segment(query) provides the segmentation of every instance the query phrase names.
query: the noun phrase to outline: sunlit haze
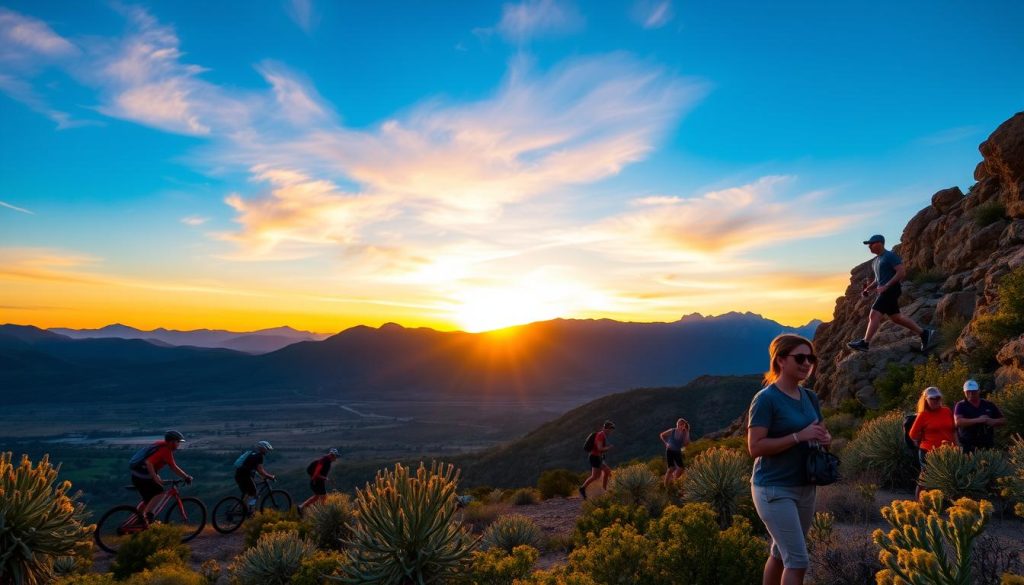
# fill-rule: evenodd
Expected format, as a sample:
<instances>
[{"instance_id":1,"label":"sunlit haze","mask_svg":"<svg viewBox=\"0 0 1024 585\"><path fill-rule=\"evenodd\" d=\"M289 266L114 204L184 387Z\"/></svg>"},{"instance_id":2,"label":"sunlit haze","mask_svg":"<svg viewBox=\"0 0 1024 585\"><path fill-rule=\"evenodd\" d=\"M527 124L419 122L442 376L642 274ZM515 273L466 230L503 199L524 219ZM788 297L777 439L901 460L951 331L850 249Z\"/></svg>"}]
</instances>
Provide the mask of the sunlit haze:
<instances>
[{"instance_id":1,"label":"sunlit haze","mask_svg":"<svg viewBox=\"0 0 1024 585\"><path fill-rule=\"evenodd\" d=\"M1023 2L694 2L643 0L620 2L330 2L323 0L248 2L47 2L8 0L0 12L0 322L53 327L97 327L117 322L139 327L255 329L285 325L318 332L385 323L480 331L560 317L670 322L692 312L752 311L792 326L830 317L853 267L871 256L860 241L877 232L897 244L904 225L940 188L971 185L980 141L1024 104Z\"/></svg>"}]
</instances>

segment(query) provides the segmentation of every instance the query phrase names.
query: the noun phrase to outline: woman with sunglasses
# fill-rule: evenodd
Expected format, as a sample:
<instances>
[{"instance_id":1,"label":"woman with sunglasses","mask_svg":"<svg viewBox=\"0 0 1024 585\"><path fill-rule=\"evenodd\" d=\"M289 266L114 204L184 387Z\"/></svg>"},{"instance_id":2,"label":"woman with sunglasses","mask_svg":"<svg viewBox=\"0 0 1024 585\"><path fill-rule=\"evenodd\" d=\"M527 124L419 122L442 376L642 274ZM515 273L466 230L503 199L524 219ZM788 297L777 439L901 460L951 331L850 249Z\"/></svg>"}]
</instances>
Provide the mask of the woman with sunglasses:
<instances>
[{"instance_id":1,"label":"woman with sunglasses","mask_svg":"<svg viewBox=\"0 0 1024 585\"><path fill-rule=\"evenodd\" d=\"M800 384L811 375L817 361L812 342L798 335L782 334L770 343L770 367L764 378L766 386L753 397L749 412L747 434L748 452L755 458L751 480L754 506L772 538L770 554L764 568L762 585L794 585L803 583L809 560L806 537L814 512L816 486L807 482L805 472L810 443L828 446L832 440L823 422L817 395Z\"/></svg>"},{"instance_id":2,"label":"woman with sunglasses","mask_svg":"<svg viewBox=\"0 0 1024 585\"><path fill-rule=\"evenodd\" d=\"M943 405L942 400L942 394L939 388L932 386L923 390L917 403L917 415L908 434L918 447L918 453L922 471L924 470L927 453L944 444L958 444L955 429L954 415L950 408ZM919 479L915 492L915 498L919 498L922 487Z\"/></svg>"}]
</instances>

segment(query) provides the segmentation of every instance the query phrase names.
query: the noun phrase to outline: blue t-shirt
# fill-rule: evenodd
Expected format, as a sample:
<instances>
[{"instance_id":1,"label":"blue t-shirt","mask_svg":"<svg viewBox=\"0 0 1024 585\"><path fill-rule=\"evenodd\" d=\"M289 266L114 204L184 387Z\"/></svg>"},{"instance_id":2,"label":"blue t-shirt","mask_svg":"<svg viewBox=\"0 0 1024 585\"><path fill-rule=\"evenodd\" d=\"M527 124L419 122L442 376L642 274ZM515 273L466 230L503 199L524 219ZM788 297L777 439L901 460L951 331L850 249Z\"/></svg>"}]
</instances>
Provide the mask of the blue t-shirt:
<instances>
[{"instance_id":1,"label":"blue t-shirt","mask_svg":"<svg viewBox=\"0 0 1024 585\"><path fill-rule=\"evenodd\" d=\"M666 440L668 450L679 451L684 448L683 442L684 442L685 433L680 433L677 438L677 430L672 427Z\"/></svg>"},{"instance_id":2,"label":"blue t-shirt","mask_svg":"<svg viewBox=\"0 0 1024 585\"><path fill-rule=\"evenodd\" d=\"M799 401L791 398L773 384L758 392L754 397L750 406L748 420L748 427L763 427L767 429L767 438L774 438L787 436L802 430L812 423L822 420L816 394L802 387ZM810 446L805 442L801 442L777 454L757 457L754 462L751 481L755 486L799 486L806 485L806 461Z\"/></svg>"},{"instance_id":3,"label":"blue t-shirt","mask_svg":"<svg viewBox=\"0 0 1024 585\"><path fill-rule=\"evenodd\" d=\"M902 264L902 259L896 254L890 250L887 250L873 260L873 269L876 281L879 287L885 285L896 275L896 266Z\"/></svg>"}]
</instances>

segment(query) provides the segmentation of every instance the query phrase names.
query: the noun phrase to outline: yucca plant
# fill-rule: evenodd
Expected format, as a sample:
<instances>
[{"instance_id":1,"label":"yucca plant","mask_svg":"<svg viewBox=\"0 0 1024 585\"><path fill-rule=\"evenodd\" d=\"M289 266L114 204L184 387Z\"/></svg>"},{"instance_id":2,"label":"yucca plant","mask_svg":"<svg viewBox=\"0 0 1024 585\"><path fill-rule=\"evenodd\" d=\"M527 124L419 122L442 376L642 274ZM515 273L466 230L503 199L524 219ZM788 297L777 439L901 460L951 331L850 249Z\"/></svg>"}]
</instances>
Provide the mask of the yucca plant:
<instances>
[{"instance_id":1,"label":"yucca plant","mask_svg":"<svg viewBox=\"0 0 1024 585\"><path fill-rule=\"evenodd\" d=\"M992 514L992 504L986 500L977 501L966 498L958 499L947 512L948 519L940 517L944 500L941 490L922 491L921 501L896 501L882 509L882 515L892 528L888 533L880 529L875 530L872 537L881 550L879 558L884 567L876 576L878 585L969 585L971 581L971 560L974 541L983 531Z\"/></svg>"},{"instance_id":2,"label":"yucca plant","mask_svg":"<svg viewBox=\"0 0 1024 585\"><path fill-rule=\"evenodd\" d=\"M356 519L346 553L348 561L339 580L349 583L373 583L383 585L395 585L439 583L454 573L475 548L476 541L461 525L456 516L456 490L459 474L453 466L434 462L428 469L422 463L412 475L406 466L397 463L393 470L379 470L374 482L357 491L355 502Z\"/></svg>"},{"instance_id":3,"label":"yucca plant","mask_svg":"<svg viewBox=\"0 0 1024 585\"><path fill-rule=\"evenodd\" d=\"M635 464L618 469L613 473L610 487L610 491L618 502L635 505L645 505L658 486L659 480L646 464Z\"/></svg>"},{"instance_id":4,"label":"yucca plant","mask_svg":"<svg viewBox=\"0 0 1024 585\"><path fill-rule=\"evenodd\" d=\"M54 576L65 576L74 574L79 572L80 566L77 558L73 556L63 556L53 559L52 568L52 572Z\"/></svg>"},{"instance_id":5,"label":"yucca plant","mask_svg":"<svg viewBox=\"0 0 1024 585\"><path fill-rule=\"evenodd\" d=\"M77 495L67 495L72 485L67 481L56 484L59 468L51 465L46 454L34 467L27 455L23 455L19 465L14 466L12 452L0 453L0 574L3 582L18 585L31 585L49 583L53 577L53 561L59 557L70 555L90 542L93 526L86 524L84 507L76 501Z\"/></svg>"},{"instance_id":6,"label":"yucca plant","mask_svg":"<svg viewBox=\"0 0 1024 585\"><path fill-rule=\"evenodd\" d=\"M499 548L510 554L516 546L525 545L535 548L539 548L543 541L543 533L533 520L521 514L511 514L500 517L487 528L482 537L482 543L485 548Z\"/></svg>"},{"instance_id":7,"label":"yucca plant","mask_svg":"<svg viewBox=\"0 0 1024 585\"><path fill-rule=\"evenodd\" d=\"M348 538L350 534L348 526L353 520L350 497L346 494L332 493L319 503L312 506L304 512L303 519L307 534L319 548L326 550L340 550L344 540Z\"/></svg>"},{"instance_id":8,"label":"yucca plant","mask_svg":"<svg viewBox=\"0 0 1024 585\"><path fill-rule=\"evenodd\" d=\"M1012 470L1003 452L995 450L980 450L970 453L966 453L958 447L951 445L944 445L929 452L926 457L926 464L921 474L921 484L926 489L936 489L942 491L947 498L954 499L962 497L979 498L994 495L998 479L1011 475Z\"/></svg>"},{"instance_id":9,"label":"yucca plant","mask_svg":"<svg viewBox=\"0 0 1024 585\"><path fill-rule=\"evenodd\" d=\"M299 569L304 558L313 555L317 548L310 541L300 538L296 532L269 532L260 537L255 546L246 550L237 557L231 568L235 581L240 585L289 585L293 576Z\"/></svg>"},{"instance_id":10,"label":"yucca plant","mask_svg":"<svg viewBox=\"0 0 1024 585\"><path fill-rule=\"evenodd\" d=\"M854 472L870 472L876 475L886 487L908 487L913 485L918 473L917 454L906 447L903 424L903 415L898 412L893 412L867 422L846 446L843 451L844 466Z\"/></svg>"},{"instance_id":11,"label":"yucca plant","mask_svg":"<svg viewBox=\"0 0 1024 585\"><path fill-rule=\"evenodd\" d=\"M717 514L719 525L723 528L728 526L732 518L750 498L750 476L751 462L747 455L736 449L717 447L701 452L688 467L681 481L681 488L684 501L696 503L701 502L710 504Z\"/></svg>"}]
</instances>

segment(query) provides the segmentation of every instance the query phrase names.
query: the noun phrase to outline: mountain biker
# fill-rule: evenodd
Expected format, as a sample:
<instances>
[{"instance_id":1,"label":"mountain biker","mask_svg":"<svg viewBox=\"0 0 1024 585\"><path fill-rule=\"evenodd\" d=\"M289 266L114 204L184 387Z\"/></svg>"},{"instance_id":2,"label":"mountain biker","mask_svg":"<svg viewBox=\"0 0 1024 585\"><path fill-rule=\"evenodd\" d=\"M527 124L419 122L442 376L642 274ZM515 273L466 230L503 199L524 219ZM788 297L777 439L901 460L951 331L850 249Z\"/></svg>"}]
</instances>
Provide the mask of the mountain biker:
<instances>
[{"instance_id":1,"label":"mountain biker","mask_svg":"<svg viewBox=\"0 0 1024 585\"><path fill-rule=\"evenodd\" d=\"M177 430L168 430L165 434L163 441L158 441L136 453L130 462L131 478L132 483L141 496L144 505L143 512L144 521L148 524L152 519L152 510L161 499L154 497L164 492L163 481L158 472L167 465L172 471L183 479L188 485L193 481L193 477L180 468L176 463L172 453L179 448L181 443L185 442L184 436Z\"/></svg>"},{"instance_id":2,"label":"mountain biker","mask_svg":"<svg viewBox=\"0 0 1024 585\"><path fill-rule=\"evenodd\" d=\"M274 449L269 441L261 440L254 444L253 448L244 452L235 462L235 481L244 495L246 504L250 514L255 511L257 495L257 489L254 477L257 473L264 478L272 480L277 477L266 471L263 464L266 454Z\"/></svg>"},{"instance_id":3,"label":"mountain biker","mask_svg":"<svg viewBox=\"0 0 1024 585\"><path fill-rule=\"evenodd\" d=\"M311 462L307 468L310 478L310 487L313 493L311 496L298 507L300 513L306 508L311 505L322 501L326 496L326 484L332 463L337 460L339 453L336 448L330 448L327 454Z\"/></svg>"}]
</instances>

